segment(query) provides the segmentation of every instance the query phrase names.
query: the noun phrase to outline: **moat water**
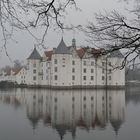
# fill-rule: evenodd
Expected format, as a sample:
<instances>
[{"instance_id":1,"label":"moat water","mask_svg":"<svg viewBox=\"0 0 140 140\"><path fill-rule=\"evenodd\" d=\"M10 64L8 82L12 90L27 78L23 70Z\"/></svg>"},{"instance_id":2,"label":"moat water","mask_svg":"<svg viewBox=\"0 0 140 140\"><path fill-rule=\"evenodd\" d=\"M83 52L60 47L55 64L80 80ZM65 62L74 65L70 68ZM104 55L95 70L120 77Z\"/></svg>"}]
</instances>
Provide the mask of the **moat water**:
<instances>
[{"instance_id":1,"label":"moat water","mask_svg":"<svg viewBox=\"0 0 140 140\"><path fill-rule=\"evenodd\" d=\"M52 90L18 89L7 89L0 90L0 140L62 140L60 139L69 140L109 140L140 140L140 88L130 88L130 87L125 90Z\"/></svg>"}]
</instances>

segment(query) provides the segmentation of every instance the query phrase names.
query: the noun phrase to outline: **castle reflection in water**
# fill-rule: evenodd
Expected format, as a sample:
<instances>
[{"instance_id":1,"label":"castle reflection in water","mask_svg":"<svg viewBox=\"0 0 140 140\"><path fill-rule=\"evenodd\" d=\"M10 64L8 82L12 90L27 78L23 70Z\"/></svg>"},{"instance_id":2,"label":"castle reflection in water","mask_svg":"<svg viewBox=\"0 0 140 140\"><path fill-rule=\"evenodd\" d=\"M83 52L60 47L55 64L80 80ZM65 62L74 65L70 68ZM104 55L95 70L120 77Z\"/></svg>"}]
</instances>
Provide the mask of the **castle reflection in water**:
<instances>
[{"instance_id":1,"label":"castle reflection in water","mask_svg":"<svg viewBox=\"0 0 140 140\"><path fill-rule=\"evenodd\" d=\"M0 95L0 100L4 103L12 105L17 108L22 106L26 108L27 117L31 123L31 124L35 130L40 120L46 126L50 126L57 131L61 138L62 139L67 132L71 133L74 139L76 135L76 129L78 128L83 129L87 131L98 128L105 129L107 125L111 125L117 135L118 131L119 133L119 129L123 123L125 118L125 90L107 90L109 91L103 90L45 90L17 89L8 94L2 93Z\"/></svg>"}]
</instances>

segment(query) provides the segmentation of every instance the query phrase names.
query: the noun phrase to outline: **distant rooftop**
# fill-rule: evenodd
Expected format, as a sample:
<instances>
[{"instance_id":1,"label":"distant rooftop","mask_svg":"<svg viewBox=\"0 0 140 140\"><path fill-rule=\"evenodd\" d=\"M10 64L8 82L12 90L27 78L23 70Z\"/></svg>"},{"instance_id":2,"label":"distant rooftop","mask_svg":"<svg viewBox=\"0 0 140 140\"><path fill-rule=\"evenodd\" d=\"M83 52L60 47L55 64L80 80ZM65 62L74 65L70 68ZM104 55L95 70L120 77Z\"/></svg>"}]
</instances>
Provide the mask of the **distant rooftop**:
<instances>
[{"instance_id":1,"label":"distant rooftop","mask_svg":"<svg viewBox=\"0 0 140 140\"><path fill-rule=\"evenodd\" d=\"M110 53L110 57L115 57L124 58L123 54L118 50L116 51L114 51Z\"/></svg>"},{"instance_id":2,"label":"distant rooftop","mask_svg":"<svg viewBox=\"0 0 140 140\"><path fill-rule=\"evenodd\" d=\"M33 51L28 58L29 59L41 59L41 57L39 53L36 49L35 47Z\"/></svg>"}]
</instances>

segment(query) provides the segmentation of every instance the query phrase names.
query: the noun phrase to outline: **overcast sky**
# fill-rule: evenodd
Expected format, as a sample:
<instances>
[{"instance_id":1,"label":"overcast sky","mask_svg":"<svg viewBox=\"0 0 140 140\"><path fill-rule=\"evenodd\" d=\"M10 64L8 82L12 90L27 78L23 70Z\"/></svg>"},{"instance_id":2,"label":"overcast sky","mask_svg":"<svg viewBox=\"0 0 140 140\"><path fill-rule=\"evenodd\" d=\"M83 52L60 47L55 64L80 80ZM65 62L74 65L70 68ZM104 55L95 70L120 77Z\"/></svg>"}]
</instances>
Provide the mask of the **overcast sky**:
<instances>
[{"instance_id":1,"label":"overcast sky","mask_svg":"<svg viewBox=\"0 0 140 140\"><path fill-rule=\"evenodd\" d=\"M123 2L119 2L119 0L76 0L77 4L77 6L83 11L70 11L69 15L67 20L72 24L77 25L81 24L84 25L89 21L94 20L94 13L103 12L106 10L107 11L116 10L122 13L123 13L127 12L123 9L127 9L125 8L129 6L125 3L125 5ZM9 42L7 46L7 48L10 58L13 60L17 59L25 61L33 49L34 47L35 42L33 38L27 33L22 31L17 31L13 38L15 41L14 40ZM75 34L71 31L67 32L65 32L63 36L64 38L64 40L67 45L71 45L71 41L74 35L77 45L80 46L85 46L90 45L85 41L85 37L80 32L76 32ZM62 33L60 33L53 31L49 31L47 37L46 41L46 46L49 49L56 47L59 43L62 37ZM7 65L12 64L7 57L4 52L0 54L0 67L9 64ZM41 52L41 55L44 50L41 48L37 49Z\"/></svg>"}]
</instances>

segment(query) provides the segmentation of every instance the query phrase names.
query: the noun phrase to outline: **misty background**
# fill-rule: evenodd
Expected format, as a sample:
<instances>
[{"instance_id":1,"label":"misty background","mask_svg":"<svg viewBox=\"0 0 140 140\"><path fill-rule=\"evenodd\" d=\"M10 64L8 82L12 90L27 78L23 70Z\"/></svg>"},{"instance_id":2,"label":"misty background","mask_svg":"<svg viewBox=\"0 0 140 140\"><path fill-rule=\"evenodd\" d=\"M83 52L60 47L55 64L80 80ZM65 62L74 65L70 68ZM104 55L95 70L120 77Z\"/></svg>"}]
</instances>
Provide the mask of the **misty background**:
<instances>
[{"instance_id":1,"label":"misty background","mask_svg":"<svg viewBox=\"0 0 140 140\"><path fill-rule=\"evenodd\" d=\"M70 9L65 20L66 21L65 23L71 24L77 26L77 25L81 25L85 26L88 21L94 21L94 14L97 13L104 13L105 11L109 12L110 11L115 10L124 15L129 16L127 9L133 7L133 1L126 3L119 0L104 0L106 1L100 0L85 0L87 1L76 0L77 7L81 9L79 10L75 10L74 8ZM6 65L13 65L13 61L17 59L26 63L26 58L29 56L37 42L36 41L27 31L17 30L16 30L12 40L8 42L7 47L7 51L9 55L9 57L7 57L5 52L4 49L0 52L0 68ZM55 30L52 28L49 30L45 40L45 46L48 50L57 47L63 35L64 40L67 45L71 45L71 41L73 37L74 39L75 37L77 46L88 46L95 47L90 44L90 43L86 41L87 39L82 32L78 31L79 30L72 31L68 31L64 30L63 34L62 31ZM41 47L38 47L38 49L41 55L42 55L45 50ZM35 36L40 36L41 30L36 30L35 34L37 35ZM0 33L1 44L2 46L3 41ZM1 29L0 32L1 33Z\"/></svg>"}]
</instances>

